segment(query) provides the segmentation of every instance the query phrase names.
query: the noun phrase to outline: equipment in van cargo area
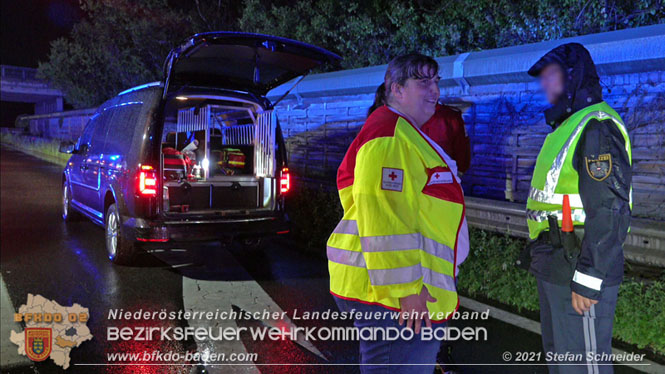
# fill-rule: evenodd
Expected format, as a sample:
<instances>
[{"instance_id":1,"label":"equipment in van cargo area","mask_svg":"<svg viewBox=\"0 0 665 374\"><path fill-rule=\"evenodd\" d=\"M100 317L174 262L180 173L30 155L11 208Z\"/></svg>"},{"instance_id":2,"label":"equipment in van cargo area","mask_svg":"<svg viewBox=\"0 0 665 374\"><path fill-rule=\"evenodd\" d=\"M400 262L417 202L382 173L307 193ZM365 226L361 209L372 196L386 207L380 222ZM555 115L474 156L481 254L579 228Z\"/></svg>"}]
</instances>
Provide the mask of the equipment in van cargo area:
<instances>
[{"instance_id":1,"label":"equipment in van cargo area","mask_svg":"<svg viewBox=\"0 0 665 374\"><path fill-rule=\"evenodd\" d=\"M218 159L218 165L225 175L235 175L239 171L244 170L246 165L246 157L243 151L239 149L235 148L227 148L220 151L214 151L220 154L215 158Z\"/></svg>"},{"instance_id":2,"label":"equipment in van cargo area","mask_svg":"<svg viewBox=\"0 0 665 374\"><path fill-rule=\"evenodd\" d=\"M163 165L165 184L164 210L172 212L187 212L211 210L244 210L273 209L277 188L275 138L276 124L272 110L257 112L254 106L220 104L200 99L198 105L177 108L176 123L165 123L166 142L163 146Z\"/></svg>"},{"instance_id":3,"label":"equipment in van cargo area","mask_svg":"<svg viewBox=\"0 0 665 374\"><path fill-rule=\"evenodd\" d=\"M184 179L187 175L187 166L189 159L186 160L183 154L172 147L166 147L163 149L164 165L164 174L166 179L173 180L179 180Z\"/></svg>"},{"instance_id":4,"label":"equipment in van cargo area","mask_svg":"<svg viewBox=\"0 0 665 374\"><path fill-rule=\"evenodd\" d=\"M258 177L274 176L275 170L275 125L272 110L254 114L251 108L235 107L210 104L197 107L182 108L178 110L175 130L175 143L177 148L194 140L198 140L199 146L195 153L196 163L202 167L205 179L213 178L219 175L229 175L227 169L233 169L233 175L254 175Z\"/></svg>"}]
</instances>

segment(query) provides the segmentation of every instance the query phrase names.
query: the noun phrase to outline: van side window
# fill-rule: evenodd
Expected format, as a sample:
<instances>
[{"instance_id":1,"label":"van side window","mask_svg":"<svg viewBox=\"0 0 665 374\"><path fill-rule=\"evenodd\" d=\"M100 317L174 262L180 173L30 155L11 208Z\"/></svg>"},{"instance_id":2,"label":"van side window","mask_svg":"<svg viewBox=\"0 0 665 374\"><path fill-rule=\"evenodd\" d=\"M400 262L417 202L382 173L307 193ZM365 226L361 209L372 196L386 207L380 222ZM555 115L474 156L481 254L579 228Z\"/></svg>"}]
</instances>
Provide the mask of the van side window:
<instances>
[{"instance_id":1,"label":"van side window","mask_svg":"<svg viewBox=\"0 0 665 374\"><path fill-rule=\"evenodd\" d=\"M94 131L100 115L101 114L97 113L93 115L86 125L81 136L80 136L76 146L76 151L81 151L83 145L90 148L90 144L92 137Z\"/></svg>"},{"instance_id":2,"label":"van side window","mask_svg":"<svg viewBox=\"0 0 665 374\"><path fill-rule=\"evenodd\" d=\"M92 138L90 142L90 147L93 151L93 153L99 154L105 152L104 147L105 138L106 138L109 127L110 121L112 114L112 110L104 110L96 119L95 124L95 128L92 134Z\"/></svg>"},{"instance_id":3,"label":"van side window","mask_svg":"<svg viewBox=\"0 0 665 374\"><path fill-rule=\"evenodd\" d=\"M117 106L111 109L112 116L109 120L109 128L106 137L106 141L105 152L109 154L126 155L130 149L135 131L137 126L142 107L142 103L136 102L134 103L128 103Z\"/></svg>"}]
</instances>

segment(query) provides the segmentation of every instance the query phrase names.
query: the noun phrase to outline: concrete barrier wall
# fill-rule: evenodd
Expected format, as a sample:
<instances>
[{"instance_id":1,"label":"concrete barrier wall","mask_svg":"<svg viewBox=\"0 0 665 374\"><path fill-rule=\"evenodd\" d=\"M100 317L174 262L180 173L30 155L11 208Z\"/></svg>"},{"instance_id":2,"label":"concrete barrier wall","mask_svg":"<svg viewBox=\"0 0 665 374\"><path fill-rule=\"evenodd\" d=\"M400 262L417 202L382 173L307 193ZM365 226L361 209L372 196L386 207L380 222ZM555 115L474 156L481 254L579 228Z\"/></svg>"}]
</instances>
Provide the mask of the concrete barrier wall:
<instances>
[{"instance_id":1,"label":"concrete barrier wall","mask_svg":"<svg viewBox=\"0 0 665 374\"><path fill-rule=\"evenodd\" d=\"M557 45L573 41L582 43L590 50L601 76L606 101L620 113L628 127L633 147L634 167L634 215L665 220L665 24L585 36L567 39L437 58L440 66L442 100L462 109L473 150L472 166L462 179L466 195L520 202L525 202L536 156L550 128L544 121L543 112L548 106L537 82L525 72L538 58ZM306 78L277 106L278 117L287 140L290 166L296 174L317 182L332 183L338 166L349 144L362 126L376 86L383 82L384 65L373 67L313 75ZM290 87L288 83L270 92L269 97L273 100L279 97Z\"/></svg>"},{"instance_id":2,"label":"concrete barrier wall","mask_svg":"<svg viewBox=\"0 0 665 374\"><path fill-rule=\"evenodd\" d=\"M66 140L76 141L82 132L84 127L90 118L95 112L96 108L85 109L24 116L19 116L16 121L16 127L20 127L25 128L30 135L47 139Z\"/></svg>"}]
</instances>

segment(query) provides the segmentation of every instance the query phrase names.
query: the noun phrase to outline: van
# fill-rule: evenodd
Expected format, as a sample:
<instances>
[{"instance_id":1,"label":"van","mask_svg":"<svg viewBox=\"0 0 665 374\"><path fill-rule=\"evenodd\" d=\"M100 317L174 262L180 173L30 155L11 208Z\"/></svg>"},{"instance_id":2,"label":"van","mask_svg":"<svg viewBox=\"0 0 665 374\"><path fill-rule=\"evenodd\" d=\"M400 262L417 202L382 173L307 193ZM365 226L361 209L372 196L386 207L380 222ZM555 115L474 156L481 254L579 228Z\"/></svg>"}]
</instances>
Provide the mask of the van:
<instances>
[{"instance_id":1,"label":"van","mask_svg":"<svg viewBox=\"0 0 665 374\"><path fill-rule=\"evenodd\" d=\"M82 215L105 228L105 244L109 259L118 264L129 264L138 250L154 243L227 240L237 239L249 247L259 246L264 237L288 232L288 221L284 212L284 199L291 187L291 175L287 166L285 145L273 105L266 97L269 90L306 73L322 64L337 61L339 56L315 46L283 38L258 34L227 32L212 32L195 35L169 53L164 66L164 80L125 90L100 106L85 127L78 141L61 143L59 151L72 154L62 174L62 215L66 222Z\"/></svg>"}]
</instances>

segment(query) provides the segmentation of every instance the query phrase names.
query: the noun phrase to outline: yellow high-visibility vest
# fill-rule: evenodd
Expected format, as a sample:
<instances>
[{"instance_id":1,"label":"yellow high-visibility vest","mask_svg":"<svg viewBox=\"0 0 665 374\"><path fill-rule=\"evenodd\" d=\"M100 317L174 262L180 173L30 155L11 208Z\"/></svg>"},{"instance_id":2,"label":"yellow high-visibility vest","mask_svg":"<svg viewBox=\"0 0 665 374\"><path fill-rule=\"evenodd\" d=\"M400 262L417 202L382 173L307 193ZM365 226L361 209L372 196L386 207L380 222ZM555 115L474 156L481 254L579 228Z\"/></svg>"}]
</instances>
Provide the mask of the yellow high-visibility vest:
<instances>
[{"instance_id":1,"label":"yellow high-visibility vest","mask_svg":"<svg viewBox=\"0 0 665 374\"><path fill-rule=\"evenodd\" d=\"M575 150L585 127L591 119L601 120L609 120L608 124L617 126L624 138L626 152L632 165L632 156L630 139L626 128L619 114L606 103L602 101L574 113L569 117L551 133L547 136L538 156L531 181L531 186L526 208L528 229L530 238L535 239L544 231L549 229L549 223L547 217L551 215L556 216L561 227L563 215L562 208L564 195L568 195L570 200L572 221L575 226L584 226L586 215L579 192L579 176L573 164ZM632 186L630 196L630 205L632 209Z\"/></svg>"},{"instance_id":2,"label":"yellow high-visibility vest","mask_svg":"<svg viewBox=\"0 0 665 374\"><path fill-rule=\"evenodd\" d=\"M344 215L327 242L331 293L339 297L380 305L395 310L399 309L399 298L419 293L424 285L437 301L427 305L433 321L446 320L458 308L458 297L455 283L458 248L464 247L464 253L468 253L468 232L466 226L464 196L459 180L445 159L417 128L402 116L384 105L372 113L351 145L338 171L337 182Z\"/></svg>"}]
</instances>

